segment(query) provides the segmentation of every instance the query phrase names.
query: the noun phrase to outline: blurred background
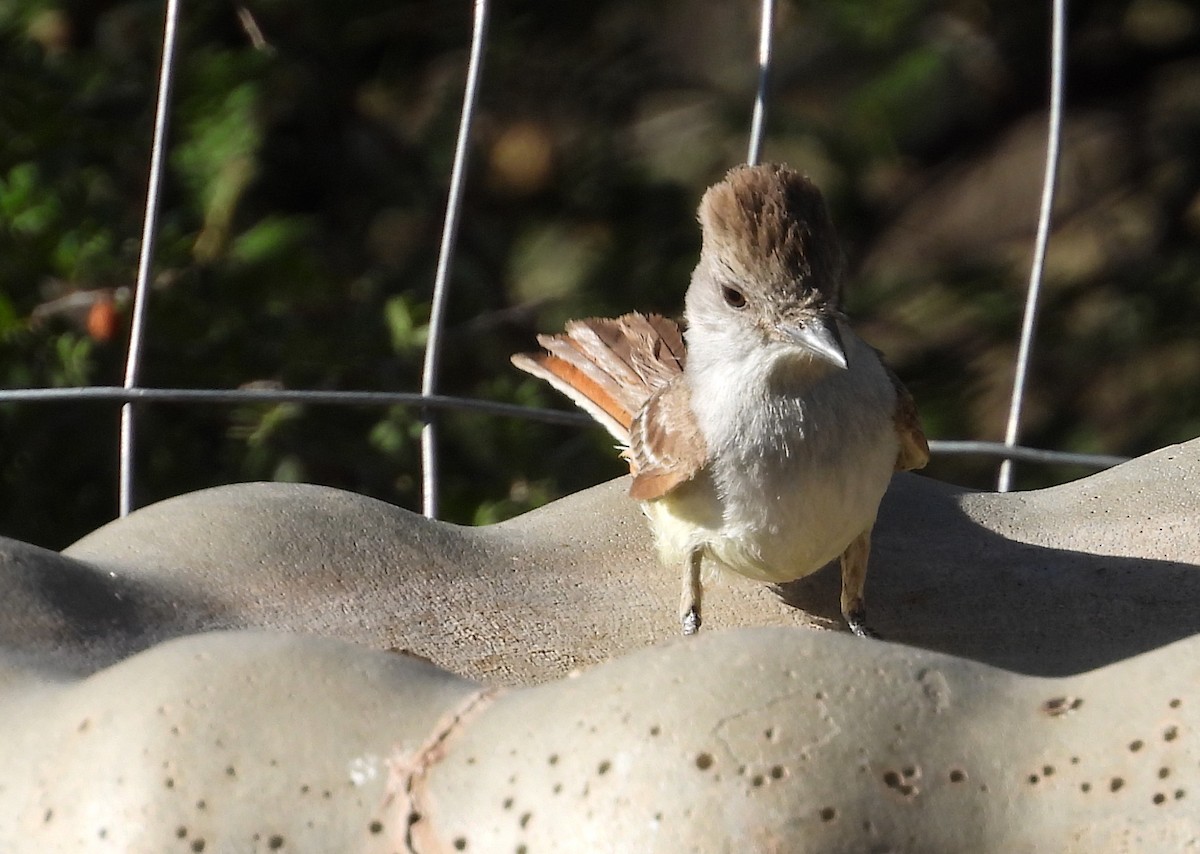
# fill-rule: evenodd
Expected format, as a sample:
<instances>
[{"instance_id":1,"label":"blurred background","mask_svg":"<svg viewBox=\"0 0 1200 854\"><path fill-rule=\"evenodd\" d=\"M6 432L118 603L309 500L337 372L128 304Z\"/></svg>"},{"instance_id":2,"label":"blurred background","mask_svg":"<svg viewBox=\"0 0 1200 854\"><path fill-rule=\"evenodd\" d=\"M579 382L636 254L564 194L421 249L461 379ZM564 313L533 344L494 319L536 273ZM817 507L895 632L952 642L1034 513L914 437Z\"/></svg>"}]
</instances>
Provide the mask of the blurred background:
<instances>
[{"instance_id":1,"label":"blurred background","mask_svg":"<svg viewBox=\"0 0 1200 854\"><path fill-rule=\"evenodd\" d=\"M470 2L251 0L184 4L165 193L141 385L167 387L416 390L470 36ZM807 171L825 190L850 261L848 308L866 338L883 350L916 397L930 438L1002 438L1042 181L1048 70L1048 1L782 0L765 156ZM651 309L676 315L700 244L694 209L704 188L744 158L756 75L757 2L706 0L509 1L495 4L450 300L442 392L568 409L553 391L510 367L507 356L573 316ZM1200 9L1192 0L1074 0L1070 12L1063 160L1022 440L1035 447L1135 455L1200 434ZM160 1L7 0L0 4L0 387L121 385L146 179L164 5ZM234 480L278 479L328 484L419 508L419 420L411 408L153 404L139 408L138 504ZM116 403L0 403L0 534L58 548L116 516ZM442 417L442 516L453 521L486 524L624 472L607 433L468 414ZM928 474L979 489L995 485L996 460L943 456ZM1016 486L1030 488L1083 476L1087 469L1017 464Z\"/></svg>"}]
</instances>

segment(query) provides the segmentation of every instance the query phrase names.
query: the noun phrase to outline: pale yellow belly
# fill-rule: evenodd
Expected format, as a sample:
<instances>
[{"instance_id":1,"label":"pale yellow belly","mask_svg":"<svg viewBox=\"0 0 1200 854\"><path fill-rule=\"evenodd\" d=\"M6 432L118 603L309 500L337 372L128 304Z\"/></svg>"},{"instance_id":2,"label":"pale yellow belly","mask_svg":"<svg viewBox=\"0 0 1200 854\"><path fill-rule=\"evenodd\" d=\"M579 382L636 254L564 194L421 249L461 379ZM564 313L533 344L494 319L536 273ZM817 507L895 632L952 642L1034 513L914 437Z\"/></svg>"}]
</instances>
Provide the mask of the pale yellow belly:
<instances>
[{"instance_id":1,"label":"pale yellow belly","mask_svg":"<svg viewBox=\"0 0 1200 854\"><path fill-rule=\"evenodd\" d=\"M848 471L814 472L785 489L764 489L757 493L748 490L742 496L718 498L717 491L705 474L660 499L642 505L652 527L661 559L668 565L681 567L695 549L701 548L707 558L718 567L764 582L780 583L804 577L838 557L856 537L873 526L878 505L890 479L890 466L874 464Z\"/></svg>"}]
</instances>

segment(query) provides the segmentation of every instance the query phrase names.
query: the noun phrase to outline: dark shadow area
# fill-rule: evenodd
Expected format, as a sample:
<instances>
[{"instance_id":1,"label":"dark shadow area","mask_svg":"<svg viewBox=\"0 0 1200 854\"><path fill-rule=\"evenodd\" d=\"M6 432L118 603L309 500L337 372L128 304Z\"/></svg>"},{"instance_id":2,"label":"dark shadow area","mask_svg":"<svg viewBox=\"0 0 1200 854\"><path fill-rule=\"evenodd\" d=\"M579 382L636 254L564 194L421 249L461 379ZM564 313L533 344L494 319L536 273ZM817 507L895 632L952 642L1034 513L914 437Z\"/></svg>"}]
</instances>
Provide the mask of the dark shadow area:
<instances>
[{"instance_id":1,"label":"dark shadow area","mask_svg":"<svg viewBox=\"0 0 1200 854\"><path fill-rule=\"evenodd\" d=\"M0 646L31 656L56 669L77 672L106 666L163 640L215 624L220 612L213 600L176 590L169 579L133 580L25 543L0 538Z\"/></svg>"},{"instance_id":2,"label":"dark shadow area","mask_svg":"<svg viewBox=\"0 0 1200 854\"><path fill-rule=\"evenodd\" d=\"M868 579L867 600L870 624L887 640L942 652L1035 676L1063 676L1092 670L1200 633L1200 566L1191 563L1095 554L1021 543L989 531L961 510L946 486L925 479L911 480L921 495L890 493L880 510ZM838 603L839 575L835 563L812 576L776 588L785 602L840 623Z\"/></svg>"}]
</instances>

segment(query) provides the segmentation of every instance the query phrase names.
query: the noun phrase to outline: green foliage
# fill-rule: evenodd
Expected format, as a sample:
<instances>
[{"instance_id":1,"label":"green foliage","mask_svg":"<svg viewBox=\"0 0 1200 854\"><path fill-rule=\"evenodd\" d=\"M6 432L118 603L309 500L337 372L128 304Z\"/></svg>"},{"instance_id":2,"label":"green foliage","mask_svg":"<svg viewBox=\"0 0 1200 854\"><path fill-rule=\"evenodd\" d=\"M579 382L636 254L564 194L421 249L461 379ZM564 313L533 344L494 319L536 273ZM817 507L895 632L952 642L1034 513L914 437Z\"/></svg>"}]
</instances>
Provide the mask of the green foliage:
<instances>
[{"instance_id":1,"label":"green foliage","mask_svg":"<svg viewBox=\"0 0 1200 854\"><path fill-rule=\"evenodd\" d=\"M185 6L141 382L153 386L417 390L469 32L469 4L371 0L350 4L266 0L248 7L268 44L256 46L229 5ZM660 4L605 0L585 7L541 1L495 11L454 271L442 371L444 393L566 408L555 392L509 368L507 356L570 317L641 309L676 313L699 246L693 211L703 188L743 155L753 73L754 16L744 7L699 0ZM28 387L120 384L145 194L163 6L142 0L93 5L14 0L0 7L0 386ZM961 160L984 155L1015 117L1043 107L1045 7L841 0L782 7L767 154L810 170L825 186L855 267L890 233L900 212ZM1046 447L1137 453L1200 431L1199 366L1191 340L1200 257L1195 254L1200 119L1185 95L1147 124L1131 182L1154 189L1152 241L1086 275L1050 277L1026 438ZM241 479L313 480L417 507L421 413L409 407L139 405L138 502ZM911 385L932 437L998 437L1020 313L1022 274L985 233L964 250L924 264L867 264L850 289L851 311ZM60 547L113 515L117 408L114 404L0 404L0 534ZM459 522L489 523L622 472L606 433L461 413L439 413L444 515ZM1107 12L1077 9L1077 33L1128 49L1081 55L1077 98L1116 109L1167 90L1197 46L1186 39L1161 48L1134 43L1117 5ZM938 460L933 474L981 487L991 482L993 462ZM1020 467L1024 486L1081 473Z\"/></svg>"}]
</instances>

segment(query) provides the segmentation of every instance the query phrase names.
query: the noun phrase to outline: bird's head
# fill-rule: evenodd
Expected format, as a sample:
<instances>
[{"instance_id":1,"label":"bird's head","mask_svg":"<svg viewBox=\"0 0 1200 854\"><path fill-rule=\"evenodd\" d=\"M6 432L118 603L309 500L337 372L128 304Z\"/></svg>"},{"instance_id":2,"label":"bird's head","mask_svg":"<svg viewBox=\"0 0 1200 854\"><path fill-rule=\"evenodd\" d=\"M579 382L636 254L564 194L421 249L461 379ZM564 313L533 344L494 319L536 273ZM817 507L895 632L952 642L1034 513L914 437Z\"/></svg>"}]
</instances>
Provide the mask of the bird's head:
<instances>
[{"instance_id":1,"label":"bird's head","mask_svg":"<svg viewBox=\"0 0 1200 854\"><path fill-rule=\"evenodd\" d=\"M843 259L822 195L807 177L782 165L739 166L705 193L698 212L704 238L701 255L685 300L690 350L699 339L737 341L748 347L761 347L769 357L808 364L821 369L846 369L847 361L838 327Z\"/></svg>"}]
</instances>

